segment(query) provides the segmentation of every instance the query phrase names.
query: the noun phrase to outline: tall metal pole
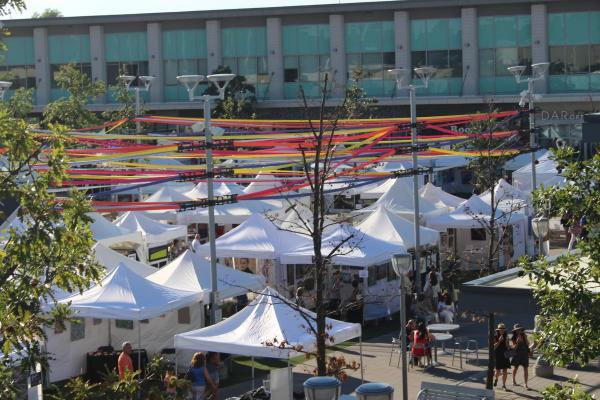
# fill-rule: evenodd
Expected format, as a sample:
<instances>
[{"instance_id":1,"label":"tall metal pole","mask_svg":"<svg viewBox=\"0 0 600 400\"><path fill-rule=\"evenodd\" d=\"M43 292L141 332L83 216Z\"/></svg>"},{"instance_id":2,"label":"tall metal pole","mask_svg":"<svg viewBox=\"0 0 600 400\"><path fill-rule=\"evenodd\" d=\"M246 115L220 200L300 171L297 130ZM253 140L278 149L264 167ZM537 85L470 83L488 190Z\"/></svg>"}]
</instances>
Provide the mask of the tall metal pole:
<instances>
[{"instance_id":1,"label":"tall metal pole","mask_svg":"<svg viewBox=\"0 0 600 400\"><path fill-rule=\"evenodd\" d=\"M420 239L419 206L418 179L418 175L416 172L418 168L417 161L417 148L418 144L417 137L417 129L416 125L417 121L416 110L416 87L412 85L409 87L410 99L411 129L412 149L413 179L413 195L414 217L415 254L415 283L417 294L421 294L421 282L420 259Z\"/></svg>"},{"instance_id":2,"label":"tall metal pole","mask_svg":"<svg viewBox=\"0 0 600 400\"><path fill-rule=\"evenodd\" d=\"M216 238L215 227L214 204L213 171L212 146L212 133L210 127L211 110L210 103L211 100L209 95L203 96L204 106L204 129L205 133L206 153L207 193L208 191L208 227L211 274L211 303L210 307L211 311L210 315L211 325L220 321L220 311L218 301L217 278L216 253L216 246L215 242Z\"/></svg>"},{"instance_id":3,"label":"tall metal pole","mask_svg":"<svg viewBox=\"0 0 600 400\"><path fill-rule=\"evenodd\" d=\"M403 400L408 400L408 389L407 366L407 345L406 341L407 337L406 332L406 310L405 297L403 292L404 286L404 276L403 273L400 277L400 313L401 335L400 339L401 343L402 371L402 386Z\"/></svg>"},{"instance_id":4,"label":"tall metal pole","mask_svg":"<svg viewBox=\"0 0 600 400\"><path fill-rule=\"evenodd\" d=\"M135 109L136 117L138 117L140 112L140 88L138 87L135 88L136 100L136 105ZM141 123L138 121L136 121L136 133L141 133Z\"/></svg>"},{"instance_id":5,"label":"tall metal pole","mask_svg":"<svg viewBox=\"0 0 600 400\"><path fill-rule=\"evenodd\" d=\"M530 146L532 150L531 154L532 172L532 191L536 189L537 185L536 184L536 145L535 122L535 118L534 89L534 83L533 79L528 79L528 98L529 118L530 140Z\"/></svg>"}]
</instances>

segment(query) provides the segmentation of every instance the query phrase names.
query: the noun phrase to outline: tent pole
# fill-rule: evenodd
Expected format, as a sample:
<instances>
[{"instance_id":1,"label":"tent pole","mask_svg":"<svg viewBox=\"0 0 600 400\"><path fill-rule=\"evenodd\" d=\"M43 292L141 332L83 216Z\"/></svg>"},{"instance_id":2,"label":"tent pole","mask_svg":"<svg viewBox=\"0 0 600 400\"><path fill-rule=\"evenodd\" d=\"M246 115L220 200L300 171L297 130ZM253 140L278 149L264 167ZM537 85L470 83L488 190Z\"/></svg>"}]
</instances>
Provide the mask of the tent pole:
<instances>
[{"instance_id":1,"label":"tent pole","mask_svg":"<svg viewBox=\"0 0 600 400\"><path fill-rule=\"evenodd\" d=\"M256 389L255 388L255 372L254 361L254 357L251 357L252 367L252 390Z\"/></svg>"},{"instance_id":2,"label":"tent pole","mask_svg":"<svg viewBox=\"0 0 600 400\"><path fill-rule=\"evenodd\" d=\"M361 383L364 383L364 371L363 358L362 339L362 333L359 339L360 358L361 380Z\"/></svg>"},{"instance_id":3,"label":"tent pole","mask_svg":"<svg viewBox=\"0 0 600 400\"><path fill-rule=\"evenodd\" d=\"M112 341L111 324L112 319L107 319L108 327L108 346L110 346L112 345Z\"/></svg>"},{"instance_id":4,"label":"tent pole","mask_svg":"<svg viewBox=\"0 0 600 400\"><path fill-rule=\"evenodd\" d=\"M175 375L177 378L178 374L178 354L176 346L175 348Z\"/></svg>"},{"instance_id":5,"label":"tent pole","mask_svg":"<svg viewBox=\"0 0 600 400\"><path fill-rule=\"evenodd\" d=\"M294 383L293 375L293 371L291 368L291 364L289 356L289 352L288 354L288 358L287 363L289 374L289 380L290 378L289 387L289 395L288 395L290 400L293 399L293 381Z\"/></svg>"},{"instance_id":6,"label":"tent pole","mask_svg":"<svg viewBox=\"0 0 600 400\"><path fill-rule=\"evenodd\" d=\"M141 348L142 350L141 341L141 320L139 320L138 323L138 368L140 371L140 373L142 369L141 366Z\"/></svg>"}]
</instances>

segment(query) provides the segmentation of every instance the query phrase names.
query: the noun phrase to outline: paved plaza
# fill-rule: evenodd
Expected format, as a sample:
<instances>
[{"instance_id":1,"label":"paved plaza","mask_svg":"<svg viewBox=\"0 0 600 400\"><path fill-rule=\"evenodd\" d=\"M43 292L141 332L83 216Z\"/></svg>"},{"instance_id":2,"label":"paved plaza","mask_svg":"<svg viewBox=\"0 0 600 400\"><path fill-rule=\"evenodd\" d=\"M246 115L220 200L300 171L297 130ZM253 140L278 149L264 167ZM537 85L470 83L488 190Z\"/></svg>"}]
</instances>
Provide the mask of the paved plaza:
<instances>
[{"instance_id":1,"label":"paved plaza","mask_svg":"<svg viewBox=\"0 0 600 400\"><path fill-rule=\"evenodd\" d=\"M421 382L425 381L453 385L483 388L485 384L487 357L487 348L482 346L479 351L479 361L471 354L461 370L457 358L452 366L452 356L444 354L439 350L438 360L442 365L425 369L409 367L408 378L409 385L408 389L409 399L415 399L420 389ZM577 375L582 388L600 398L600 369L593 367L575 370L556 368L554 377L550 379L536 377L534 373L535 360L531 359L529 371L529 391L523 387L522 371L518 373L517 382L520 386L513 386L510 372L507 381L507 391L500 389L501 381L495 391L496 399L508 400L517 399L540 399L542 390L551 384L563 382ZM391 366L389 366L391 333L363 342L364 382L385 382L393 386L395 390L394 399L401 399L402 387L401 369L397 367L398 355L394 353ZM477 340L480 345L486 341L485 337L486 325L477 323L462 321L460 330L455 334ZM315 363L307 362L294 368L294 384L296 393L301 391L303 381L309 377ZM353 371L343 385L343 394L352 394L355 388L361 384L360 371ZM251 382L244 382L222 390L223 398L240 394L251 388ZM355 344L339 352L348 360L359 360L359 345ZM257 379L257 386L262 378ZM390 323L397 323L396 319Z\"/></svg>"}]
</instances>

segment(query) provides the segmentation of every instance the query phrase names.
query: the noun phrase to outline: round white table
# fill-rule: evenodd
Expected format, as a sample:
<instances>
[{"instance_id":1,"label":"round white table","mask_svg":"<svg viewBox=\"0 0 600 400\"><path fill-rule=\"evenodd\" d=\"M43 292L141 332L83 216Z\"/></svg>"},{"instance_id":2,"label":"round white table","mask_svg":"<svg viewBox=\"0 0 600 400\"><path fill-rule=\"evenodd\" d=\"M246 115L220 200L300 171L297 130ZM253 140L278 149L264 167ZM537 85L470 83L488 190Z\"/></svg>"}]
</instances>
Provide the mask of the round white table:
<instances>
[{"instance_id":1,"label":"round white table","mask_svg":"<svg viewBox=\"0 0 600 400\"><path fill-rule=\"evenodd\" d=\"M459 329L461 325L455 324L435 323L437 324L432 324L427 326L427 329L431 332L443 332L447 333L455 331Z\"/></svg>"},{"instance_id":2,"label":"round white table","mask_svg":"<svg viewBox=\"0 0 600 400\"><path fill-rule=\"evenodd\" d=\"M434 343L433 364L434 366L438 366L442 364L438 363L437 356L437 343L438 341L443 343L444 342L453 338L453 335L448 333L435 333L434 336L435 338Z\"/></svg>"}]
</instances>

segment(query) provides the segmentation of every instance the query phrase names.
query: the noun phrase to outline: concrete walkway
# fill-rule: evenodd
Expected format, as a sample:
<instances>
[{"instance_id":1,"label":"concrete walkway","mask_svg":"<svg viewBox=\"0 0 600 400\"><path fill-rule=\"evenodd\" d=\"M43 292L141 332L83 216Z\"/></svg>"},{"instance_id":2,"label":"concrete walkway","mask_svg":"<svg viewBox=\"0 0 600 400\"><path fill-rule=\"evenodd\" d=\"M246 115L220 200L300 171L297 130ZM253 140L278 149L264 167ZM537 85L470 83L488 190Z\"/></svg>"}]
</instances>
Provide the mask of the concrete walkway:
<instances>
[{"instance_id":1,"label":"concrete walkway","mask_svg":"<svg viewBox=\"0 0 600 400\"><path fill-rule=\"evenodd\" d=\"M482 348L479 352L479 360L472 354L468 362L464 362L461 370L457 357L453 365L451 356L444 354L439 350L438 360L442 365L425 369L418 367L408 369L408 387L409 399L415 399L420 389L421 382L426 381L454 385L484 388L485 384L487 357L487 348ZM556 382L563 382L577 375L581 383L582 388L600 398L600 370L591 367L584 370L568 370L555 367L555 376L551 379L534 377L534 360L530 359L529 378L529 390L524 389L522 370L518 372L517 380L518 386L512 386L512 376L509 372L506 391L501 389L501 381L495 391L496 399L540 399L542 389ZM391 366L389 367L391 335L385 335L363 343L364 382L386 382L395 388L395 399L401 399L402 395L401 370L398 366L398 353L393 355ZM465 322L455 336L460 335L475 339L482 343L485 339L485 325ZM312 360L294 368L294 380L295 392L302 392L302 383L310 376L315 364ZM226 399L230 396L237 396L251 389L251 382L246 382L231 387L222 389L220 399ZM352 394L356 387L361 384L360 371L352 371L343 385L343 394ZM359 346L356 344L336 353L351 361L359 361ZM257 387L262 383L257 378Z\"/></svg>"}]
</instances>

